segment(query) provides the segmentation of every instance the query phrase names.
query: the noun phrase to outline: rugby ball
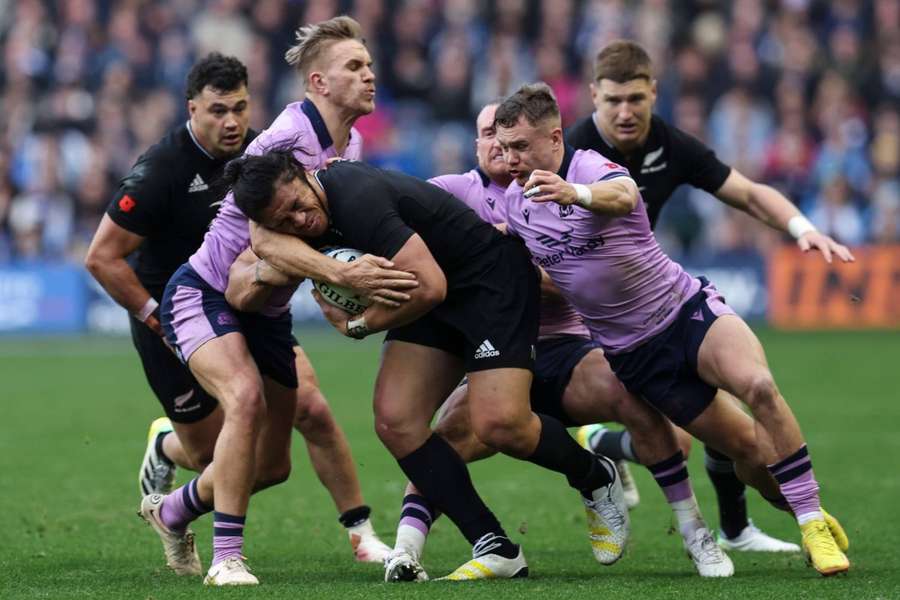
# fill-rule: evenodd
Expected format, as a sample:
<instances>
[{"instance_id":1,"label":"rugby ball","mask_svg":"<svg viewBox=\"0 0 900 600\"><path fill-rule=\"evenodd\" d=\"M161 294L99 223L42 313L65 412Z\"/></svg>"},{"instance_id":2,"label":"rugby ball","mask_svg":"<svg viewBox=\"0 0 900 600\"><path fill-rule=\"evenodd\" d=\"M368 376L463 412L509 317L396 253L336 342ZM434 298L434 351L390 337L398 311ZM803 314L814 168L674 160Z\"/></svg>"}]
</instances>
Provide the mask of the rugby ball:
<instances>
[{"instance_id":1,"label":"rugby ball","mask_svg":"<svg viewBox=\"0 0 900 600\"><path fill-rule=\"evenodd\" d=\"M348 289L325 282L313 280L313 285L325 301L352 314L358 314L364 311L369 305L370 301ZM364 253L354 249L338 247L327 247L320 250L326 255L336 260L347 263L352 262L361 257Z\"/></svg>"}]
</instances>

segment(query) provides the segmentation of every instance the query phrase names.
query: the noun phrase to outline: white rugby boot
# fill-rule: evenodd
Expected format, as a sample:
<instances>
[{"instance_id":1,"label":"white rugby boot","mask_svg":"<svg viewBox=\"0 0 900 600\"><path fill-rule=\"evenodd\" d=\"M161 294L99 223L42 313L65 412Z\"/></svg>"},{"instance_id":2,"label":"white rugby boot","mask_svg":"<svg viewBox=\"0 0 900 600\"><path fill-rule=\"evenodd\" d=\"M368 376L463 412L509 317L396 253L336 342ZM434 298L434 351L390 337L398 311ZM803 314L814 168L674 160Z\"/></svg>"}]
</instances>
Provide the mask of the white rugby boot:
<instances>
[{"instance_id":1,"label":"white rugby boot","mask_svg":"<svg viewBox=\"0 0 900 600\"><path fill-rule=\"evenodd\" d=\"M148 432L146 448L138 475L139 491L142 497L152 494L166 494L172 491L177 468L172 462L160 455L157 451L156 441L160 434L174 431L170 419L163 417L154 420L151 424Z\"/></svg>"},{"instance_id":2,"label":"white rugby boot","mask_svg":"<svg viewBox=\"0 0 900 600\"><path fill-rule=\"evenodd\" d=\"M413 552L405 548L399 547L392 550L384 560L385 572L385 582L423 582L430 579L421 564L419 559Z\"/></svg>"},{"instance_id":3,"label":"white rugby boot","mask_svg":"<svg viewBox=\"0 0 900 600\"><path fill-rule=\"evenodd\" d=\"M437 580L450 581L469 581L487 579L502 579L523 578L528 576L528 567L521 546L518 547L518 555L514 558L507 558L492 552L499 547L501 543L495 534L486 534L476 542L473 548L473 558L462 565L448 575Z\"/></svg>"},{"instance_id":4,"label":"white rugby boot","mask_svg":"<svg viewBox=\"0 0 900 600\"><path fill-rule=\"evenodd\" d=\"M602 564L610 565L616 562L623 554L630 532L630 523L620 477L612 460L597 454L597 460L604 462L615 478L610 484L593 490L590 500L581 495L588 521L589 538L595 559Z\"/></svg>"},{"instance_id":5,"label":"white rugby boot","mask_svg":"<svg viewBox=\"0 0 900 600\"><path fill-rule=\"evenodd\" d=\"M362 523L353 527L348 528L348 533L355 560L359 562L376 563L383 564L391 552L391 548L385 544L380 540L375 532L370 520L368 519Z\"/></svg>"},{"instance_id":6,"label":"white rugby boot","mask_svg":"<svg viewBox=\"0 0 900 600\"><path fill-rule=\"evenodd\" d=\"M157 494L152 494L144 497L138 514L154 529L159 536L163 546L167 566L179 575L202 575L202 569L198 553L195 546L194 533L188 528L182 533L172 531L163 523L160 517L160 511L164 496Z\"/></svg>"},{"instance_id":7,"label":"white rugby boot","mask_svg":"<svg viewBox=\"0 0 900 600\"><path fill-rule=\"evenodd\" d=\"M701 577L729 577L733 575L734 571L733 563L724 551L716 543L709 529L703 527L695 530L689 538L683 540L685 550L693 562Z\"/></svg>"},{"instance_id":8,"label":"white rugby boot","mask_svg":"<svg viewBox=\"0 0 900 600\"><path fill-rule=\"evenodd\" d=\"M729 538L720 530L718 534L718 544L725 550L748 552L800 552L800 545L781 540L768 535L763 532L750 521L748 525L743 529L739 535L733 538Z\"/></svg>"},{"instance_id":9,"label":"white rugby boot","mask_svg":"<svg viewBox=\"0 0 900 600\"><path fill-rule=\"evenodd\" d=\"M223 561L211 566L203 582L206 586L226 586L259 585L259 580L251 573L249 568L241 557L232 556Z\"/></svg>"}]
</instances>

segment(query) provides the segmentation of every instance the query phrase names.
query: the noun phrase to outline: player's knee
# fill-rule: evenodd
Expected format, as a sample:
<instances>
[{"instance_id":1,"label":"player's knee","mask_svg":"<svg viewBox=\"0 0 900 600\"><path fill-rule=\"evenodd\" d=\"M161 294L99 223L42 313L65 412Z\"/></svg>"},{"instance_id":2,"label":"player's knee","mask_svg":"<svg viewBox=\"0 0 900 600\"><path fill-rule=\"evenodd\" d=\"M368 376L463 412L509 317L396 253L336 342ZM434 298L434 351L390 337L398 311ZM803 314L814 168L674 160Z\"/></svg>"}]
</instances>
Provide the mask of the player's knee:
<instances>
[{"instance_id":1,"label":"player's knee","mask_svg":"<svg viewBox=\"0 0 900 600\"><path fill-rule=\"evenodd\" d=\"M753 411L766 410L773 410L776 406L778 402L779 394L777 387L771 373L767 370L763 370L752 377L747 386L747 391L745 400Z\"/></svg>"},{"instance_id":2,"label":"player's knee","mask_svg":"<svg viewBox=\"0 0 900 600\"><path fill-rule=\"evenodd\" d=\"M285 454L281 459L268 464L262 465L258 471L255 489L259 490L274 486L287 481L290 475L292 466L289 454Z\"/></svg>"},{"instance_id":3,"label":"player's knee","mask_svg":"<svg viewBox=\"0 0 900 600\"><path fill-rule=\"evenodd\" d=\"M332 429L334 425L334 421L330 408L316 387L315 392L304 395L298 395L298 399L295 414L295 426L303 433L314 430Z\"/></svg>"},{"instance_id":4,"label":"player's knee","mask_svg":"<svg viewBox=\"0 0 900 600\"><path fill-rule=\"evenodd\" d=\"M266 406L262 392L258 385L245 385L237 384L233 391L233 397L227 405L225 419L235 425L245 428L256 428L260 426L266 414Z\"/></svg>"},{"instance_id":5,"label":"player's knee","mask_svg":"<svg viewBox=\"0 0 900 600\"><path fill-rule=\"evenodd\" d=\"M511 419L501 413L482 415L472 421L472 430L479 441L491 448L501 452L517 456L523 456L531 449L525 428L518 420Z\"/></svg>"},{"instance_id":6,"label":"player's knee","mask_svg":"<svg viewBox=\"0 0 900 600\"><path fill-rule=\"evenodd\" d=\"M693 439L691 435L681 428L675 428L675 437L678 448L680 449L686 461L689 457L691 452Z\"/></svg>"},{"instance_id":7,"label":"player's knee","mask_svg":"<svg viewBox=\"0 0 900 600\"><path fill-rule=\"evenodd\" d=\"M214 447L209 447L207 448L184 448L186 457L190 463L190 468L194 471L200 473L213 461Z\"/></svg>"}]
</instances>

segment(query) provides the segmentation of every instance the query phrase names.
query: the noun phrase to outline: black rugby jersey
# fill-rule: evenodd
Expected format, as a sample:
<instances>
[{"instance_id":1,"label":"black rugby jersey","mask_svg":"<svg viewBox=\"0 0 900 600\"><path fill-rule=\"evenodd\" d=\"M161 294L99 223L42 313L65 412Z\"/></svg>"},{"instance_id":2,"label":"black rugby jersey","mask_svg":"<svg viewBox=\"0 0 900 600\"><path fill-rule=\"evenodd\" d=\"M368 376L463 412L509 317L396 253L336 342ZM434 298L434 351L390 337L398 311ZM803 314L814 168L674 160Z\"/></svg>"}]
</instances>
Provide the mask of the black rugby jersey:
<instances>
[{"instance_id":1,"label":"black rugby jersey","mask_svg":"<svg viewBox=\"0 0 900 600\"><path fill-rule=\"evenodd\" d=\"M723 185L732 168L721 162L712 150L694 137L667 123L656 115L652 115L649 133L644 146L627 158L600 136L592 114L577 123L566 132L566 141L577 149L592 149L613 161L626 167L637 184L646 207L651 227L655 227L661 209L677 187L685 183L713 194Z\"/></svg>"},{"instance_id":2,"label":"black rugby jersey","mask_svg":"<svg viewBox=\"0 0 900 600\"><path fill-rule=\"evenodd\" d=\"M146 238L129 260L140 282L158 302L166 285L171 276L198 248L227 191L220 179L224 166L230 159L216 159L206 152L194 138L186 122L171 131L139 157L132 169L120 182L119 187L107 209L107 213L116 224L131 232ZM239 156L257 133L249 129Z\"/></svg>"},{"instance_id":3,"label":"black rugby jersey","mask_svg":"<svg viewBox=\"0 0 900 600\"><path fill-rule=\"evenodd\" d=\"M315 245L332 244L346 246L379 256L393 257L414 233L418 233L445 274L450 288L491 253L492 247L506 238L481 218L462 201L446 191L423 180L395 171L378 169L360 162L341 161L315 173L328 198L330 229L323 237L315 241Z\"/></svg>"}]
</instances>

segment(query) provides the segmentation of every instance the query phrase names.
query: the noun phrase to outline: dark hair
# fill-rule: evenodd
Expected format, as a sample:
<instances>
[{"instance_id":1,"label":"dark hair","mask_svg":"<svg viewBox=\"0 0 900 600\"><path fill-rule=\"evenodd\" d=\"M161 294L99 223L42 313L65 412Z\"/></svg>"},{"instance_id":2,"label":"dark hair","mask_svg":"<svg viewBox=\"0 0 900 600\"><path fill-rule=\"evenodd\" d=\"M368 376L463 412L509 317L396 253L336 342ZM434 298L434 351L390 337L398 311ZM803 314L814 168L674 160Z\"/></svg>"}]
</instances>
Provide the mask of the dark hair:
<instances>
[{"instance_id":1,"label":"dark hair","mask_svg":"<svg viewBox=\"0 0 900 600\"><path fill-rule=\"evenodd\" d=\"M226 166L222 178L224 183L232 189L236 206L251 220L261 222L262 215L274 198L275 187L278 183L290 181L297 177L306 182L303 165L295 158L289 149L270 150L262 155L247 155L231 160Z\"/></svg>"},{"instance_id":2,"label":"dark hair","mask_svg":"<svg viewBox=\"0 0 900 600\"><path fill-rule=\"evenodd\" d=\"M560 116L559 107L555 96L552 90L546 83L540 82L532 84L524 85L500 104L495 114L495 124L504 127L514 127L523 114L530 125L535 126L548 119L552 118L558 120Z\"/></svg>"},{"instance_id":3,"label":"dark hair","mask_svg":"<svg viewBox=\"0 0 900 600\"><path fill-rule=\"evenodd\" d=\"M217 52L212 52L194 64L188 74L186 81L186 99L192 99L199 95L207 85L218 91L227 92L233 91L248 84L248 73L244 64L236 58L229 56L225 56Z\"/></svg>"},{"instance_id":4,"label":"dark hair","mask_svg":"<svg viewBox=\"0 0 900 600\"><path fill-rule=\"evenodd\" d=\"M616 40L604 47L597 55L594 70L595 80L609 79L618 83L625 83L637 78L652 79L651 61L646 51L637 43L627 40Z\"/></svg>"}]
</instances>

